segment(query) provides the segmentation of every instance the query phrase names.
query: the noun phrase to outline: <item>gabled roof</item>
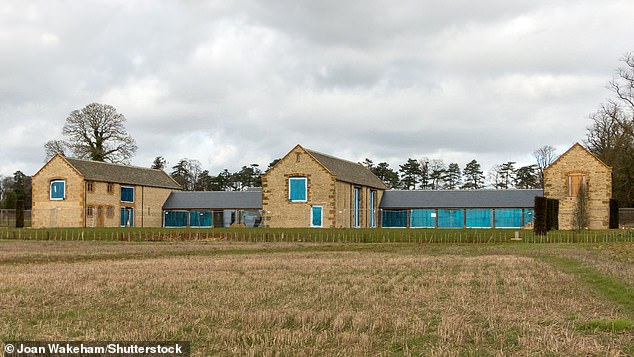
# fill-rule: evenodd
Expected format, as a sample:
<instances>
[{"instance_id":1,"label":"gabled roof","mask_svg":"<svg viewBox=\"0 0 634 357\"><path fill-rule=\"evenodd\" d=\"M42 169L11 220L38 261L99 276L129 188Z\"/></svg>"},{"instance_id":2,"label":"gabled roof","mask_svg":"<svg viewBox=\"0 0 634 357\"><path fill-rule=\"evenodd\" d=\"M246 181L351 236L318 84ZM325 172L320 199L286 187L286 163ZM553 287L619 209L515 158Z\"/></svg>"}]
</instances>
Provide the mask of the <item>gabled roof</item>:
<instances>
[{"instance_id":1,"label":"gabled roof","mask_svg":"<svg viewBox=\"0 0 634 357\"><path fill-rule=\"evenodd\" d=\"M172 192L163 206L163 210L196 209L243 209L262 210L262 194L261 190L249 190L247 191L224 191Z\"/></svg>"},{"instance_id":2,"label":"gabled roof","mask_svg":"<svg viewBox=\"0 0 634 357\"><path fill-rule=\"evenodd\" d=\"M387 189L386 185L366 167L361 164L345 160L321 153L303 148L306 152L322 165L335 176L337 180L384 190Z\"/></svg>"},{"instance_id":3,"label":"gabled roof","mask_svg":"<svg viewBox=\"0 0 634 357\"><path fill-rule=\"evenodd\" d=\"M543 196L543 190L539 189L495 190L486 190L389 190L384 192L380 205L382 209L434 208L525 208L534 207L534 200L535 196Z\"/></svg>"},{"instance_id":4,"label":"gabled roof","mask_svg":"<svg viewBox=\"0 0 634 357\"><path fill-rule=\"evenodd\" d=\"M183 188L167 174L161 170L131 166L101 162L62 157L67 162L84 177L85 180L144 186L164 188L179 190Z\"/></svg>"},{"instance_id":5,"label":"gabled roof","mask_svg":"<svg viewBox=\"0 0 634 357\"><path fill-rule=\"evenodd\" d=\"M599 163L605 167L611 170L612 168L592 153L586 148L579 143L577 142L561 155L553 162L547 167L544 169L547 170L552 167L574 150L580 149Z\"/></svg>"}]
</instances>

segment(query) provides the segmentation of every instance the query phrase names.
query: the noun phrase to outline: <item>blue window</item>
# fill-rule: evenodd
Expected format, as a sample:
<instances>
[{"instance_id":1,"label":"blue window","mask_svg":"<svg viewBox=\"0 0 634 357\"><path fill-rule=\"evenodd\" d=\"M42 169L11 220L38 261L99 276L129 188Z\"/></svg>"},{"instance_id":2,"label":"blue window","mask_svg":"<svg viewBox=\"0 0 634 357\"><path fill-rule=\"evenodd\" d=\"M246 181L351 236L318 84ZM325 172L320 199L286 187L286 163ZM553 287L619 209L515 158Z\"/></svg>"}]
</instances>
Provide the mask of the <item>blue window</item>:
<instances>
[{"instance_id":1,"label":"blue window","mask_svg":"<svg viewBox=\"0 0 634 357\"><path fill-rule=\"evenodd\" d=\"M466 209L466 228L492 228L492 209Z\"/></svg>"},{"instance_id":2,"label":"blue window","mask_svg":"<svg viewBox=\"0 0 634 357\"><path fill-rule=\"evenodd\" d=\"M289 200L292 202L307 202L307 177L290 177L289 180Z\"/></svg>"},{"instance_id":3,"label":"blue window","mask_svg":"<svg viewBox=\"0 0 634 357\"><path fill-rule=\"evenodd\" d=\"M130 203L134 202L134 187L122 186L121 189L121 202L130 202Z\"/></svg>"},{"instance_id":4,"label":"blue window","mask_svg":"<svg viewBox=\"0 0 634 357\"><path fill-rule=\"evenodd\" d=\"M517 208L515 209L495 209L495 228L520 228L522 225L522 208Z\"/></svg>"},{"instance_id":5,"label":"blue window","mask_svg":"<svg viewBox=\"0 0 634 357\"><path fill-rule=\"evenodd\" d=\"M464 228L464 209L438 209L438 228Z\"/></svg>"},{"instance_id":6,"label":"blue window","mask_svg":"<svg viewBox=\"0 0 634 357\"><path fill-rule=\"evenodd\" d=\"M50 184L50 199L53 200L61 200L65 199L65 181L63 180L53 180Z\"/></svg>"},{"instance_id":7,"label":"blue window","mask_svg":"<svg viewBox=\"0 0 634 357\"><path fill-rule=\"evenodd\" d=\"M212 227L212 211L208 210L192 210L189 214L189 221L191 227Z\"/></svg>"},{"instance_id":8,"label":"blue window","mask_svg":"<svg viewBox=\"0 0 634 357\"><path fill-rule=\"evenodd\" d=\"M361 193L361 189L355 187L354 189L353 202L353 227L357 228L360 227L360 215Z\"/></svg>"},{"instance_id":9,"label":"blue window","mask_svg":"<svg viewBox=\"0 0 634 357\"><path fill-rule=\"evenodd\" d=\"M311 209L311 227L322 227L323 225L323 221L322 223L323 217L323 207L321 206L312 206Z\"/></svg>"},{"instance_id":10,"label":"blue window","mask_svg":"<svg viewBox=\"0 0 634 357\"><path fill-rule=\"evenodd\" d=\"M436 221L436 213L435 209L412 209L411 213L410 224L411 228L434 228Z\"/></svg>"},{"instance_id":11,"label":"blue window","mask_svg":"<svg viewBox=\"0 0 634 357\"><path fill-rule=\"evenodd\" d=\"M120 210L120 226L123 227L134 227L134 209L130 207L121 207Z\"/></svg>"},{"instance_id":12,"label":"blue window","mask_svg":"<svg viewBox=\"0 0 634 357\"><path fill-rule=\"evenodd\" d=\"M382 227L387 228L403 228L407 227L407 210L382 210Z\"/></svg>"},{"instance_id":13,"label":"blue window","mask_svg":"<svg viewBox=\"0 0 634 357\"><path fill-rule=\"evenodd\" d=\"M188 221L188 211L164 211L164 227L187 227Z\"/></svg>"},{"instance_id":14,"label":"blue window","mask_svg":"<svg viewBox=\"0 0 634 357\"><path fill-rule=\"evenodd\" d=\"M376 212L375 208L376 196L376 192L377 191L374 190L370 191L370 200L369 204L370 210L369 209L370 219L370 227L375 229L376 225Z\"/></svg>"}]
</instances>

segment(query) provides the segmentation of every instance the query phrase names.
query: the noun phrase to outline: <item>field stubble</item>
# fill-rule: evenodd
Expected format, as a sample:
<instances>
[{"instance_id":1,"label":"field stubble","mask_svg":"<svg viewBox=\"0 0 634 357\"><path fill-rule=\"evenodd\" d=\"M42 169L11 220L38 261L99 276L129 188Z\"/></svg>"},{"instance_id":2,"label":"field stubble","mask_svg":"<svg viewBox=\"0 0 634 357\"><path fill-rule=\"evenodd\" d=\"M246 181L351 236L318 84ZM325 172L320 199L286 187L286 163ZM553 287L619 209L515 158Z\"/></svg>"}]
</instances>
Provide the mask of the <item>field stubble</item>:
<instances>
[{"instance_id":1,"label":"field stubble","mask_svg":"<svg viewBox=\"0 0 634 357\"><path fill-rule=\"evenodd\" d=\"M193 355L317 355L399 355L540 355L618 355L632 344L632 331L619 333L578 330L579 322L624 318L617 306L601 299L575 277L533 257L520 254L514 250L473 251L471 247L452 247L448 250L427 254L424 248L373 249L297 250L297 245L203 244L70 244L4 242L0 258L0 339L140 340L192 340ZM85 256L84 260L75 260L73 253ZM189 255L191 250L210 254Z\"/></svg>"}]
</instances>

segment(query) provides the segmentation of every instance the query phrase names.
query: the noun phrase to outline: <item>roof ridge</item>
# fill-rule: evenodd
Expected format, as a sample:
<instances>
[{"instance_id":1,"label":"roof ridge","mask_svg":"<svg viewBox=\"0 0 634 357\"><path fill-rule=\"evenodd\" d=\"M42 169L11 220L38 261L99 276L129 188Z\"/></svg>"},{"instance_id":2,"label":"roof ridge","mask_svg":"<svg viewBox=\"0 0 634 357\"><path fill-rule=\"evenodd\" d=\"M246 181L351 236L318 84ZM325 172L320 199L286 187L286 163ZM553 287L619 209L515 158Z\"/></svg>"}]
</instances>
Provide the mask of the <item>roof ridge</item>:
<instances>
[{"instance_id":1,"label":"roof ridge","mask_svg":"<svg viewBox=\"0 0 634 357\"><path fill-rule=\"evenodd\" d=\"M342 161L356 165L361 165L359 166L365 167L365 166L358 162L355 162L350 160L344 159L331 155L320 152L313 150L305 148L304 148L307 152L316 154L328 157L328 158L335 159L341 161Z\"/></svg>"},{"instance_id":2,"label":"roof ridge","mask_svg":"<svg viewBox=\"0 0 634 357\"><path fill-rule=\"evenodd\" d=\"M110 165L123 167L130 168L140 169L144 170L159 171L165 173L165 171L161 169L157 169L139 166L119 163L113 163L109 162L84 159L77 158L64 156L65 159L69 160L73 160L91 163L97 164Z\"/></svg>"}]
</instances>

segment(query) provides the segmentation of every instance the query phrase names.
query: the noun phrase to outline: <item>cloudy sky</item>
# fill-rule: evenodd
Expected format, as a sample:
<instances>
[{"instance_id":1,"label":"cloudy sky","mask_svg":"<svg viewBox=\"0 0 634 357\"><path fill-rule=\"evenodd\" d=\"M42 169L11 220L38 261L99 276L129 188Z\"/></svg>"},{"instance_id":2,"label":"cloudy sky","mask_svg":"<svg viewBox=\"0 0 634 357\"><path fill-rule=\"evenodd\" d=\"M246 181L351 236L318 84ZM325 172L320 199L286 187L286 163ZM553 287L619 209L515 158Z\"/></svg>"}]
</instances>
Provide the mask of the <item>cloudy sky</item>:
<instances>
[{"instance_id":1,"label":"cloudy sky","mask_svg":"<svg viewBox=\"0 0 634 357\"><path fill-rule=\"evenodd\" d=\"M611 95L605 87L624 53L634 50L634 1L502 0L403 1L337 0L206 1L116 0L108 1L2 0L0 10L0 175L9 175L18 169L32 175L44 164L44 142L60 137L67 114L92 102L111 104L127 117L127 129L140 147L131 163L146 167L160 154L172 165L184 157L198 160L213 173L257 162L264 167L299 143L309 148L355 161L366 158L390 163L395 169L409 158L430 157L461 164L477 158L485 170L501 162L531 163L533 150L547 144L562 150L585 137L589 114Z\"/></svg>"}]
</instances>

